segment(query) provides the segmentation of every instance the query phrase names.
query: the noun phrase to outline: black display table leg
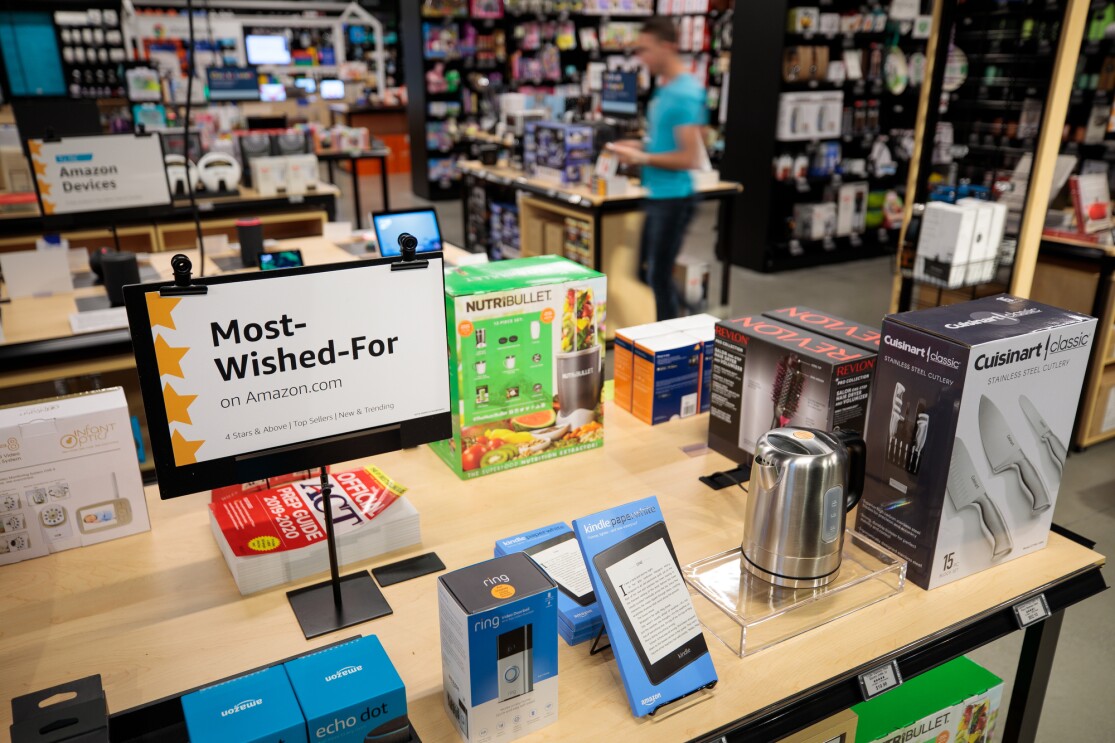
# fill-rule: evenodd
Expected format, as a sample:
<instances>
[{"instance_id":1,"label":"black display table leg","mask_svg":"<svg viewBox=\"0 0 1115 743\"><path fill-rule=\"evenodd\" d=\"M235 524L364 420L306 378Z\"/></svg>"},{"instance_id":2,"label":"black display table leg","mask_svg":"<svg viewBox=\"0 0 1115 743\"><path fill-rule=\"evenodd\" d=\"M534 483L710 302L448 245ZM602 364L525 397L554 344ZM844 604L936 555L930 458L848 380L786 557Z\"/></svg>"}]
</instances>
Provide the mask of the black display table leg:
<instances>
[{"instance_id":1,"label":"black display table leg","mask_svg":"<svg viewBox=\"0 0 1115 743\"><path fill-rule=\"evenodd\" d=\"M1003 740L1015 743L1033 743L1038 740L1037 731L1053 664L1054 657L1064 617L1063 608L1043 621L1026 629L1006 719Z\"/></svg>"}]
</instances>

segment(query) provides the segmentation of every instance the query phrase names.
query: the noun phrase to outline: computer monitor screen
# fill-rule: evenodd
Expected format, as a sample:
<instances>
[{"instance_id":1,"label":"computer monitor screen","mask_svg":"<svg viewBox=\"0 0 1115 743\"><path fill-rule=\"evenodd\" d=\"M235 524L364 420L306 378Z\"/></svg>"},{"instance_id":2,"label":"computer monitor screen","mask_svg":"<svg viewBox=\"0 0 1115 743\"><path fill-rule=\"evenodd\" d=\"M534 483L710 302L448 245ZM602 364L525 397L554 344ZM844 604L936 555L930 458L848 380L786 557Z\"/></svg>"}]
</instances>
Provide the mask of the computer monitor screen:
<instances>
[{"instance_id":1,"label":"computer monitor screen","mask_svg":"<svg viewBox=\"0 0 1115 743\"><path fill-rule=\"evenodd\" d=\"M613 71L604 73L602 78L601 109L602 113L619 116L636 116L638 112L638 97L637 74L633 72L619 72Z\"/></svg>"},{"instance_id":2,"label":"computer monitor screen","mask_svg":"<svg viewBox=\"0 0 1115 743\"><path fill-rule=\"evenodd\" d=\"M286 100L286 93L285 86L280 83L265 83L260 85L260 100L267 102L277 102Z\"/></svg>"},{"instance_id":3,"label":"computer monitor screen","mask_svg":"<svg viewBox=\"0 0 1115 743\"><path fill-rule=\"evenodd\" d=\"M323 79L320 84L320 94L323 99L332 100L344 99L345 95L344 82L338 79Z\"/></svg>"},{"instance_id":4,"label":"computer monitor screen","mask_svg":"<svg viewBox=\"0 0 1115 743\"><path fill-rule=\"evenodd\" d=\"M247 67L209 67L207 71L209 94L209 100L213 102L232 101L259 101L261 94L257 71L253 68Z\"/></svg>"},{"instance_id":5,"label":"computer monitor screen","mask_svg":"<svg viewBox=\"0 0 1115 743\"><path fill-rule=\"evenodd\" d=\"M313 78L296 78L294 81L294 86L302 90L307 94L314 94L316 91L316 80Z\"/></svg>"},{"instance_id":6,"label":"computer monitor screen","mask_svg":"<svg viewBox=\"0 0 1115 743\"><path fill-rule=\"evenodd\" d=\"M442 250L442 240L436 212L431 208L378 213L373 215L373 224L381 256L392 257L400 255L399 236L404 233L412 234L418 241L417 252L434 252Z\"/></svg>"},{"instance_id":7,"label":"computer monitor screen","mask_svg":"<svg viewBox=\"0 0 1115 743\"><path fill-rule=\"evenodd\" d=\"M253 65L291 65L291 53L285 36L279 35L257 35L251 34L246 36L245 43L248 62Z\"/></svg>"},{"instance_id":8,"label":"computer monitor screen","mask_svg":"<svg viewBox=\"0 0 1115 743\"><path fill-rule=\"evenodd\" d=\"M0 11L0 52L7 75L7 93L12 97L65 96L67 92L61 57L50 12L18 12Z\"/></svg>"}]
</instances>

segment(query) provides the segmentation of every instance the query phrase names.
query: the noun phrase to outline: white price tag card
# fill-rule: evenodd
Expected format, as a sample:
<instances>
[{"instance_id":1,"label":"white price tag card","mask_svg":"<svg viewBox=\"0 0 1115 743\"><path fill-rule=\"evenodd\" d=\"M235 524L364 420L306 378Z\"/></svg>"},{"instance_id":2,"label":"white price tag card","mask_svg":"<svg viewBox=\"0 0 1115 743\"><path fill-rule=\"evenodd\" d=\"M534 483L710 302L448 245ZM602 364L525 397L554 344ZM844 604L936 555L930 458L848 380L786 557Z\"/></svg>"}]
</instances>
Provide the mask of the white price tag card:
<instances>
[{"instance_id":1,"label":"white price tag card","mask_svg":"<svg viewBox=\"0 0 1115 743\"><path fill-rule=\"evenodd\" d=\"M1051 616L1051 611L1043 593L1035 597L1016 604L1013 608L1015 616L1020 628L1024 629L1044 620Z\"/></svg>"},{"instance_id":2,"label":"white price tag card","mask_svg":"<svg viewBox=\"0 0 1115 743\"><path fill-rule=\"evenodd\" d=\"M861 674L858 678L864 700L867 701L891 689L896 688L902 684L903 680L896 661L893 660L886 664Z\"/></svg>"}]
</instances>

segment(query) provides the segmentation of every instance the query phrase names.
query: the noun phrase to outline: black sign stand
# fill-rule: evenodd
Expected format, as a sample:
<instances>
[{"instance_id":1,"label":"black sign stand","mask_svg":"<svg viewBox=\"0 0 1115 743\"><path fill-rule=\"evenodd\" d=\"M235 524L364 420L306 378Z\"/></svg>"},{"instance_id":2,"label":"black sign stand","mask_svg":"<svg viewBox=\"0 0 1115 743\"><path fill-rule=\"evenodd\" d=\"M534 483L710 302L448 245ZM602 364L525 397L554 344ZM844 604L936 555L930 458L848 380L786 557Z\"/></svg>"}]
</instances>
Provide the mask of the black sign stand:
<instances>
[{"instance_id":1,"label":"black sign stand","mask_svg":"<svg viewBox=\"0 0 1115 743\"><path fill-rule=\"evenodd\" d=\"M312 638L391 614L392 610L369 573L364 571L340 577L331 505L331 486L326 467L321 467L320 492L326 529L331 579L327 581L287 592L288 599L306 639Z\"/></svg>"}]
</instances>

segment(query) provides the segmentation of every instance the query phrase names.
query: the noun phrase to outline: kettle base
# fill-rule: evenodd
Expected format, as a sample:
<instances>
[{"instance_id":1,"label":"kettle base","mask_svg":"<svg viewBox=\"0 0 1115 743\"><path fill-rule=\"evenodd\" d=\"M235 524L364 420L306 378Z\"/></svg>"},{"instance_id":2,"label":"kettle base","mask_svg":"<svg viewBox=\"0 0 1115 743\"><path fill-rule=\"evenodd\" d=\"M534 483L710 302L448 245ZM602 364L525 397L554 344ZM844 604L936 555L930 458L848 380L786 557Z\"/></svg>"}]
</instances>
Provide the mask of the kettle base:
<instances>
[{"instance_id":1,"label":"kettle base","mask_svg":"<svg viewBox=\"0 0 1115 743\"><path fill-rule=\"evenodd\" d=\"M807 578L796 578L779 575L766 570L756 565L747 558L745 554L741 554L741 564L750 574L767 582L779 587L793 589L814 589L826 586L835 580L839 572L839 568L823 576Z\"/></svg>"}]
</instances>

